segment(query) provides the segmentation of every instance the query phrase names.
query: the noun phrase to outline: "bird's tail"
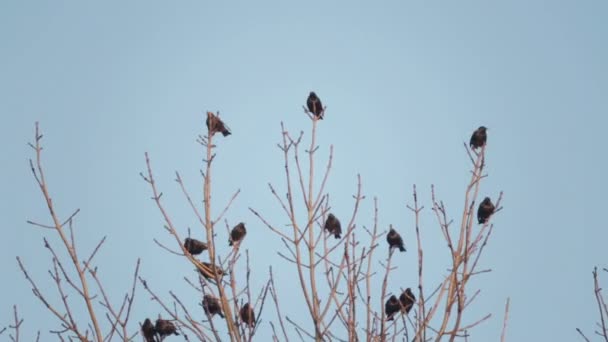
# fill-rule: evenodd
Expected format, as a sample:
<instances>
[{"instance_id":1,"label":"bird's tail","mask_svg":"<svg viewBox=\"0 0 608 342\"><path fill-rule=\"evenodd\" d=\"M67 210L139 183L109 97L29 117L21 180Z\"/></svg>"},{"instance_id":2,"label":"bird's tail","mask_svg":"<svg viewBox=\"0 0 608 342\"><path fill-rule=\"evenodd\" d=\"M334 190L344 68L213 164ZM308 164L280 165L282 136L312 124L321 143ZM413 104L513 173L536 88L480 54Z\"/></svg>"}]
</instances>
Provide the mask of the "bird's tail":
<instances>
[{"instance_id":1,"label":"bird's tail","mask_svg":"<svg viewBox=\"0 0 608 342\"><path fill-rule=\"evenodd\" d=\"M229 246L233 246L233 241L231 240L229 240Z\"/></svg>"},{"instance_id":2,"label":"bird's tail","mask_svg":"<svg viewBox=\"0 0 608 342\"><path fill-rule=\"evenodd\" d=\"M335 233L334 235L336 239L340 239L341 237L341 233Z\"/></svg>"},{"instance_id":3,"label":"bird's tail","mask_svg":"<svg viewBox=\"0 0 608 342\"><path fill-rule=\"evenodd\" d=\"M225 137L231 134L231 132L229 130L225 129L222 131L223 136Z\"/></svg>"},{"instance_id":4,"label":"bird's tail","mask_svg":"<svg viewBox=\"0 0 608 342\"><path fill-rule=\"evenodd\" d=\"M399 246L400 252L405 252L406 250L404 246Z\"/></svg>"}]
</instances>

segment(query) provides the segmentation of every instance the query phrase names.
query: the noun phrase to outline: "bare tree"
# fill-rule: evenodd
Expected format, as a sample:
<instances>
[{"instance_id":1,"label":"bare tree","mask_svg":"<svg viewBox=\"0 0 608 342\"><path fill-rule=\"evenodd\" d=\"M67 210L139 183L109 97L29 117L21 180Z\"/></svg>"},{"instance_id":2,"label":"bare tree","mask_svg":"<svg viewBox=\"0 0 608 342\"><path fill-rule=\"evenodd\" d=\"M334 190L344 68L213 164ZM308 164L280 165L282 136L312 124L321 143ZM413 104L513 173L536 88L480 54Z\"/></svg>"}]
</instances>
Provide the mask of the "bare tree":
<instances>
[{"instance_id":1,"label":"bare tree","mask_svg":"<svg viewBox=\"0 0 608 342\"><path fill-rule=\"evenodd\" d=\"M599 321L595 323L596 327L593 333L597 336L601 337L602 340L608 342L608 329L606 321L608 318L608 307L605 300L600 283L599 278L598 269L599 268L595 267L592 273L593 277L594 289L594 296L598 307L599 315ZM580 335L586 342L591 340L584 334L580 328L575 328ZM604 272L608 272L608 269L604 268L603 269Z\"/></svg>"}]
</instances>

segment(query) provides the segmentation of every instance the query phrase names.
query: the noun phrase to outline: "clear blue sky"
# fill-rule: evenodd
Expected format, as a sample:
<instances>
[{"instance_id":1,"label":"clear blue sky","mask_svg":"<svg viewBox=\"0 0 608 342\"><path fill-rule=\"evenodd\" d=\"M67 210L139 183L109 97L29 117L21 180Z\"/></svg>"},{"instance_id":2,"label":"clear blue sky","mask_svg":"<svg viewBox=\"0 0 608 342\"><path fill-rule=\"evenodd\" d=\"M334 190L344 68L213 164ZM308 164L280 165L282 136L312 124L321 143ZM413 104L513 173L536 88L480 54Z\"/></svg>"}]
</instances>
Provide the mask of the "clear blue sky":
<instances>
[{"instance_id":1,"label":"clear blue sky","mask_svg":"<svg viewBox=\"0 0 608 342\"><path fill-rule=\"evenodd\" d=\"M42 282L50 265L41 237L50 233L25 224L26 219L49 222L45 206L27 165L35 120L43 128L47 176L59 213L67 216L74 208L82 208L76 223L80 249L88 250L105 234L109 239L97 260L112 294L127 288L136 257L143 257L142 274L168 300L167 289L191 293L180 278L191 273L193 266L155 246L152 238L167 239L160 216L150 199L150 190L137 174L145 168L143 152L149 151L168 208L179 227L198 227L174 180L174 170L181 171L192 192L200 191L201 148L194 140L204 129L203 112L219 110L235 134L220 143L215 175L215 207L219 209L236 189L243 191L228 216L230 222L246 221L249 231L246 244L258 264L283 269L289 266L273 254L282 244L246 208L255 206L275 223L287 222L265 185L269 182L283 186L282 155L277 148L282 120L294 133L310 127L301 108L309 91L314 89L328 107L327 118L320 125L321 156L333 143L336 155L329 185L334 211L345 218L350 213L356 173L362 174L366 200L360 212L360 225L371 225L373 195L379 198L382 227L395 224L411 247L414 243L413 218L404 205L410 201L411 185L417 183L426 208L422 218L429 263L438 269L427 277L438 280L445 273L447 253L430 208L430 185L434 183L453 217L459 217L469 165L462 143L478 125L489 126L487 179L481 193L494 196L505 190L504 209L495 219L496 228L482 266L494 269L475 284L484 289L467 319L472 321L491 311L493 319L473 331L472 341L491 341L499 339L504 301L511 296L510 341L576 341L575 326L591 334L596 316L591 277L593 265L606 266L608 233L605 218L608 165L605 143L608 103L608 3L604 1L513 1L499 3L483 1L363 4L348 2L251 2L225 5L218 1L129 1L83 2L3 1L0 5L0 166L0 211L2 215L0 327L9 322L12 304L19 304L29 334L55 326L19 272L14 256L21 255L35 278ZM409 253L398 261L401 277L392 281L394 287L415 285L415 254ZM134 319L157 315L158 309L140 290ZM258 287L266 276L264 269L254 276ZM286 292L291 277L282 276L282 289Z\"/></svg>"}]
</instances>

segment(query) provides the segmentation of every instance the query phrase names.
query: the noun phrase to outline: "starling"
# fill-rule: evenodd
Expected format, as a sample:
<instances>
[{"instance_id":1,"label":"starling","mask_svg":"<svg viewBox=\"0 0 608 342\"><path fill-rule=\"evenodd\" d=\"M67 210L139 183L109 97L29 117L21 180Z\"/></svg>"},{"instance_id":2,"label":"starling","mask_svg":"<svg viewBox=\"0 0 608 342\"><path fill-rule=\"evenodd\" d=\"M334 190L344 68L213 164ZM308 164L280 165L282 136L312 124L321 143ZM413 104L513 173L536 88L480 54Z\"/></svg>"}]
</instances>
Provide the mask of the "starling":
<instances>
[{"instance_id":1,"label":"starling","mask_svg":"<svg viewBox=\"0 0 608 342\"><path fill-rule=\"evenodd\" d=\"M205 262L201 262L201 266L197 269L202 276L209 280L210 279L215 279L214 271L220 278L224 276L224 271L219 267L210 263Z\"/></svg>"},{"instance_id":2,"label":"starling","mask_svg":"<svg viewBox=\"0 0 608 342\"><path fill-rule=\"evenodd\" d=\"M190 254L195 255L201 254L204 251L208 249L208 248L207 244L198 240L189 238L186 238L184 243L184 247Z\"/></svg>"},{"instance_id":3,"label":"starling","mask_svg":"<svg viewBox=\"0 0 608 342\"><path fill-rule=\"evenodd\" d=\"M486 144L487 136L486 132L487 128L483 126L480 126L472 135L470 141L470 147L474 149L476 149L482 147Z\"/></svg>"},{"instance_id":4,"label":"starling","mask_svg":"<svg viewBox=\"0 0 608 342\"><path fill-rule=\"evenodd\" d=\"M242 322L246 324L252 329L255 325L255 314L253 309L248 302L240 309L240 318Z\"/></svg>"},{"instance_id":5,"label":"starling","mask_svg":"<svg viewBox=\"0 0 608 342\"><path fill-rule=\"evenodd\" d=\"M398 247L401 252L405 252L406 251L403 240L399 233L391 227L386 239L389 245L390 249Z\"/></svg>"},{"instance_id":6,"label":"starling","mask_svg":"<svg viewBox=\"0 0 608 342\"><path fill-rule=\"evenodd\" d=\"M156 331L154 326L149 318L146 318L141 328L141 331L144 338L146 342L155 342L154 338L155 336Z\"/></svg>"},{"instance_id":7,"label":"starling","mask_svg":"<svg viewBox=\"0 0 608 342\"><path fill-rule=\"evenodd\" d=\"M324 109L321 101L314 92L311 91L307 100L307 105L308 111L315 115L318 119L323 119Z\"/></svg>"},{"instance_id":8,"label":"starling","mask_svg":"<svg viewBox=\"0 0 608 342\"><path fill-rule=\"evenodd\" d=\"M485 197L483 201L480 203L477 214L479 224L484 224L488 221L489 217L493 214L495 210L495 206L494 205L489 197Z\"/></svg>"},{"instance_id":9,"label":"starling","mask_svg":"<svg viewBox=\"0 0 608 342\"><path fill-rule=\"evenodd\" d=\"M216 132L221 132L223 135L225 137L231 134L230 130L229 130L221 119L217 116L210 112L207 112L207 117L206 124L209 131L209 136L213 136Z\"/></svg>"},{"instance_id":10,"label":"starling","mask_svg":"<svg viewBox=\"0 0 608 342\"><path fill-rule=\"evenodd\" d=\"M245 226L243 222L241 222L234 227L230 233L229 246L233 246L234 243L237 243L241 241L245 236L247 232Z\"/></svg>"},{"instance_id":11,"label":"starling","mask_svg":"<svg viewBox=\"0 0 608 342\"><path fill-rule=\"evenodd\" d=\"M385 304L385 313L387 317L387 321L389 321L393 320L393 315L401 310L401 304L400 302L395 295L392 295L387 301Z\"/></svg>"},{"instance_id":12,"label":"starling","mask_svg":"<svg viewBox=\"0 0 608 342\"><path fill-rule=\"evenodd\" d=\"M168 320L164 320L159 318L156 322L155 328L156 332L160 335L161 339L171 334L178 335L176 327L172 322Z\"/></svg>"},{"instance_id":13,"label":"starling","mask_svg":"<svg viewBox=\"0 0 608 342\"><path fill-rule=\"evenodd\" d=\"M327 218L324 225L324 229L328 231L332 234L334 234L335 238L337 239L341 238L341 226L340 222L334 215L330 213Z\"/></svg>"},{"instance_id":14,"label":"starling","mask_svg":"<svg viewBox=\"0 0 608 342\"><path fill-rule=\"evenodd\" d=\"M217 298L211 295L207 294L206 294L203 299L202 305L203 305L204 312L210 316L211 317L217 313L220 317L224 318L221 307Z\"/></svg>"},{"instance_id":15,"label":"starling","mask_svg":"<svg viewBox=\"0 0 608 342\"><path fill-rule=\"evenodd\" d=\"M402 308L402 310L404 310L406 314L410 312L416 299L410 288L408 288L400 295L399 300L401 304Z\"/></svg>"}]
</instances>

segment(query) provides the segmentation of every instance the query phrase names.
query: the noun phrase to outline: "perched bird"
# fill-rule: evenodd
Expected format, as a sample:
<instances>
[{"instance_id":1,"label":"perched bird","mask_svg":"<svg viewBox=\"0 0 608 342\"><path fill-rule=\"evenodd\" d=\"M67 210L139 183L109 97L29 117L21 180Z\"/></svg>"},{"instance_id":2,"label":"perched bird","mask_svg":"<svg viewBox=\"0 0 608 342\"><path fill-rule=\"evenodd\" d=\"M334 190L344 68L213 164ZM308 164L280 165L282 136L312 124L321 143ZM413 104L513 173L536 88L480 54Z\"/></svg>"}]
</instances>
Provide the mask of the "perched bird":
<instances>
[{"instance_id":1,"label":"perched bird","mask_svg":"<svg viewBox=\"0 0 608 342\"><path fill-rule=\"evenodd\" d=\"M252 329L255 325L255 314L253 309L248 302L240 309L240 313L239 311L241 321L246 324Z\"/></svg>"},{"instance_id":2,"label":"perched bird","mask_svg":"<svg viewBox=\"0 0 608 342\"><path fill-rule=\"evenodd\" d=\"M399 233L391 227L389 232L387 235L386 239L389 245L389 249L396 248L398 247L401 252L405 252L406 251L403 240Z\"/></svg>"},{"instance_id":3,"label":"perched bird","mask_svg":"<svg viewBox=\"0 0 608 342\"><path fill-rule=\"evenodd\" d=\"M412 308L414 304L416 299L410 288L408 288L400 295L399 300L401 304L402 308L402 309L406 314L409 313Z\"/></svg>"},{"instance_id":4,"label":"perched bird","mask_svg":"<svg viewBox=\"0 0 608 342\"><path fill-rule=\"evenodd\" d=\"M470 141L470 147L474 149L476 149L482 147L486 144L487 137L487 133L486 132L487 128L483 126L480 126L472 135Z\"/></svg>"},{"instance_id":5,"label":"perched bird","mask_svg":"<svg viewBox=\"0 0 608 342\"><path fill-rule=\"evenodd\" d=\"M197 269L202 276L209 280L210 279L215 279L215 277L214 273L218 275L219 277L223 277L224 275L224 270L223 270L219 267L210 263L205 262L201 262L201 265Z\"/></svg>"},{"instance_id":6,"label":"perched bird","mask_svg":"<svg viewBox=\"0 0 608 342\"><path fill-rule=\"evenodd\" d=\"M228 129L222 120L211 112L207 112L207 115L206 124L209 131L209 136L213 136L216 132L221 132L223 135L225 137L231 134L230 130Z\"/></svg>"},{"instance_id":7,"label":"perched bird","mask_svg":"<svg viewBox=\"0 0 608 342\"><path fill-rule=\"evenodd\" d=\"M485 197L483 201L479 204L477 215L479 224L484 224L488 221L489 217L493 214L495 210L495 206L494 205L489 197Z\"/></svg>"},{"instance_id":8,"label":"perched bird","mask_svg":"<svg viewBox=\"0 0 608 342\"><path fill-rule=\"evenodd\" d=\"M341 238L341 231L342 233L340 221L332 214L330 213L327 218L324 225L324 229L328 231L332 234L334 234L335 238L337 239Z\"/></svg>"},{"instance_id":9,"label":"perched bird","mask_svg":"<svg viewBox=\"0 0 608 342\"><path fill-rule=\"evenodd\" d=\"M198 240L190 238L186 238L184 243L184 247L190 254L195 255L201 254L204 251L208 249L208 248L207 244Z\"/></svg>"},{"instance_id":10,"label":"perched bird","mask_svg":"<svg viewBox=\"0 0 608 342\"><path fill-rule=\"evenodd\" d=\"M206 294L203 299L202 305L203 305L204 312L212 317L213 315L217 314L221 317L224 318L221 307L217 298L211 295L207 294Z\"/></svg>"},{"instance_id":11,"label":"perched bird","mask_svg":"<svg viewBox=\"0 0 608 342\"><path fill-rule=\"evenodd\" d=\"M309 111L310 112L315 115L318 119L323 119L324 109L321 101L314 92L311 91L307 100L307 107Z\"/></svg>"},{"instance_id":12,"label":"perched bird","mask_svg":"<svg viewBox=\"0 0 608 342\"><path fill-rule=\"evenodd\" d=\"M385 306L385 313L387 317L387 321L389 321L393 320L393 318L394 314L401 311L401 304L400 302L395 295L393 295L386 301Z\"/></svg>"},{"instance_id":13,"label":"perched bird","mask_svg":"<svg viewBox=\"0 0 608 342\"><path fill-rule=\"evenodd\" d=\"M155 328L156 332L160 335L161 339L171 334L178 335L176 327L172 322L168 320L164 320L159 318L156 322Z\"/></svg>"},{"instance_id":14,"label":"perched bird","mask_svg":"<svg viewBox=\"0 0 608 342\"><path fill-rule=\"evenodd\" d=\"M234 243L237 243L241 241L245 236L247 232L245 226L243 222L241 222L234 227L230 233L229 246L233 246Z\"/></svg>"},{"instance_id":15,"label":"perched bird","mask_svg":"<svg viewBox=\"0 0 608 342\"><path fill-rule=\"evenodd\" d=\"M155 327L149 318L146 318L141 328L141 331L144 338L146 342L155 342L154 338L156 333Z\"/></svg>"}]
</instances>

